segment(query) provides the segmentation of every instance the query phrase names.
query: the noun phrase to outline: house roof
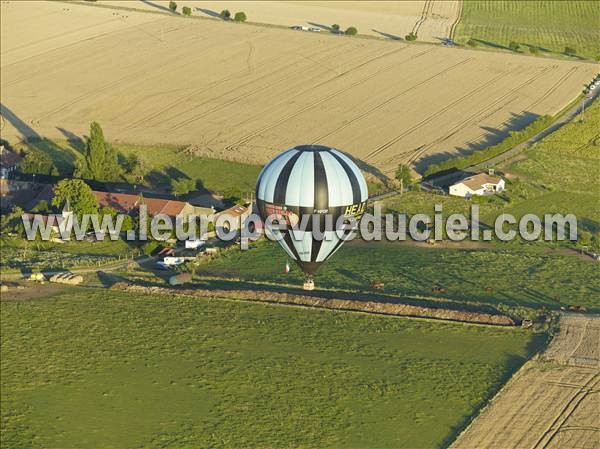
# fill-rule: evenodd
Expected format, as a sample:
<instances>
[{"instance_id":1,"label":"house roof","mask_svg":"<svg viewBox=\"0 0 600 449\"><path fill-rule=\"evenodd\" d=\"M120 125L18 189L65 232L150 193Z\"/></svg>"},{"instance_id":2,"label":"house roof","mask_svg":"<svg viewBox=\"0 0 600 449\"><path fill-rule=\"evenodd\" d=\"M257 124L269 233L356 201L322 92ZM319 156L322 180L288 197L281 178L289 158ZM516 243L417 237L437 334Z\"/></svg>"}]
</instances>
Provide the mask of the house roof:
<instances>
[{"instance_id":1,"label":"house roof","mask_svg":"<svg viewBox=\"0 0 600 449\"><path fill-rule=\"evenodd\" d=\"M151 215L165 214L171 217L175 217L181 214L188 203L186 202L165 199L141 197L140 195L94 191L98 204L102 207L111 207L121 213L127 213L143 203L147 208L147 212Z\"/></svg>"},{"instance_id":2,"label":"house roof","mask_svg":"<svg viewBox=\"0 0 600 449\"><path fill-rule=\"evenodd\" d=\"M148 213L152 215L163 214L174 217L182 213L183 210L187 203L179 201L170 200L153 198L143 198L141 203L147 206Z\"/></svg>"},{"instance_id":3,"label":"house roof","mask_svg":"<svg viewBox=\"0 0 600 449\"><path fill-rule=\"evenodd\" d=\"M471 176L460 181L456 184L463 184L473 190L478 190L486 184L492 184L497 185L501 180L501 178L497 176L486 174L488 173L480 173L475 175Z\"/></svg>"},{"instance_id":4,"label":"house roof","mask_svg":"<svg viewBox=\"0 0 600 449\"><path fill-rule=\"evenodd\" d=\"M8 168L16 165L21 161L21 156L15 152L6 148L2 144L0 152L0 167L4 167Z\"/></svg>"},{"instance_id":5,"label":"house roof","mask_svg":"<svg viewBox=\"0 0 600 449\"><path fill-rule=\"evenodd\" d=\"M93 191L94 194L100 207L110 207L122 213L127 213L136 207L140 199L138 195L127 194L98 191Z\"/></svg>"}]
</instances>

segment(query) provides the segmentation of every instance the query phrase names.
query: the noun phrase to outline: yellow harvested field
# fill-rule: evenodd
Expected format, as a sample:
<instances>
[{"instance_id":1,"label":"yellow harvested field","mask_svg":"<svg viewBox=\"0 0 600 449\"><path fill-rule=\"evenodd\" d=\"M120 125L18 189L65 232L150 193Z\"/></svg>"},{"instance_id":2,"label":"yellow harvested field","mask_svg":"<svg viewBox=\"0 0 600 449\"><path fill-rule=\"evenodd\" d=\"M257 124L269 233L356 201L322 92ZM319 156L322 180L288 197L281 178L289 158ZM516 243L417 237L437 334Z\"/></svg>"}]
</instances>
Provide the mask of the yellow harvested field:
<instances>
[{"instance_id":1,"label":"yellow harvested field","mask_svg":"<svg viewBox=\"0 0 600 449\"><path fill-rule=\"evenodd\" d=\"M421 41L440 43L441 39L448 38L454 25L458 19L461 2L448 0L404 1L230 1L212 1L189 0L177 2L179 12L183 6L190 6L193 15L208 17L216 17L222 10L229 9L232 15L241 10L247 15L248 21L260 23L281 25L287 27L296 25L319 28L323 31L328 31L332 24L339 24L342 30L352 26L356 27L361 34L390 39L403 39L409 32L415 32ZM122 1L116 0L102 0L101 3L155 11L165 10L169 4L169 0L157 0L150 2L131 0Z\"/></svg>"},{"instance_id":2,"label":"yellow harvested field","mask_svg":"<svg viewBox=\"0 0 600 449\"><path fill-rule=\"evenodd\" d=\"M574 99L599 68L594 64L405 43L388 40L364 39L181 17L80 4L11 1L1 3L1 69L2 135L9 140L38 134L52 138L86 134L93 119L100 122L109 140L137 143L195 144L209 156L261 163L286 148L297 144L315 142L338 147L388 175L399 162L425 164L458 152L476 149L505 135L507 129L523 126L539 115L556 113Z\"/></svg>"},{"instance_id":3,"label":"yellow harvested field","mask_svg":"<svg viewBox=\"0 0 600 449\"><path fill-rule=\"evenodd\" d=\"M529 362L518 372L475 421L462 433L450 448L454 449L501 449L505 448L524 449L596 449L600 440L600 345L600 317L574 315L561 318L559 334L541 356Z\"/></svg>"}]
</instances>

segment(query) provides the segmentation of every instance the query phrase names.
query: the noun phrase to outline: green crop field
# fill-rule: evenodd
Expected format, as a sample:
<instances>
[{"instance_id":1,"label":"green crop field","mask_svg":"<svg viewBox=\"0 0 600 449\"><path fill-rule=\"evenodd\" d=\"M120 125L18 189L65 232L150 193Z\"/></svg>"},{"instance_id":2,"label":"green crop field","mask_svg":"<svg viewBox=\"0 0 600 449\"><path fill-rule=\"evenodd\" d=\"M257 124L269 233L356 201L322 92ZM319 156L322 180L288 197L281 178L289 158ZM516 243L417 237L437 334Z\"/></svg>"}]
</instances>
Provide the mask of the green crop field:
<instances>
[{"instance_id":1,"label":"green crop field","mask_svg":"<svg viewBox=\"0 0 600 449\"><path fill-rule=\"evenodd\" d=\"M479 249L425 248L398 242L366 242L347 242L320 270L315 277L316 287L370 292L370 282L379 281L386 283L383 293L428 296L440 296L462 303L472 303L496 306L542 308L555 309L572 304L586 306L589 311L600 312L600 302L596 299L600 288L597 264L591 259L581 259L573 252L571 256L564 250L553 250L542 245L529 245L513 244ZM286 259L285 254L276 243L259 243L247 251L233 251L200 268L199 274L246 281L288 283L299 286L302 279L301 272L296 267L290 274L282 274ZM433 292L436 285L446 289L445 293Z\"/></svg>"},{"instance_id":2,"label":"green crop field","mask_svg":"<svg viewBox=\"0 0 600 449\"><path fill-rule=\"evenodd\" d=\"M434 448L446 443L545 339L523 330L441 323L361 314L201 299L134 295L107 290L73 289L46 299L1 302L1 352L2 448L200 448L367 448Z\"/></svg>"},{"instance_id":3,"label":"green crop field","mask_svg":"<svg viewBox=\"0 0 600 449\"><path fill-rule=\"evenodd\" d=\"M511 41L519 42L524 52L529 52L529 46L538 47L541 54L552 54L563 53L567 46L574 48L578 55L588 58L600 58L600 9L596 1L504 1L494 0L482 1L464 0L460 20L455 33L456 41L463 44L471 38L479 42L483 46L507 48Z\"/></svg>"}]
</instances>

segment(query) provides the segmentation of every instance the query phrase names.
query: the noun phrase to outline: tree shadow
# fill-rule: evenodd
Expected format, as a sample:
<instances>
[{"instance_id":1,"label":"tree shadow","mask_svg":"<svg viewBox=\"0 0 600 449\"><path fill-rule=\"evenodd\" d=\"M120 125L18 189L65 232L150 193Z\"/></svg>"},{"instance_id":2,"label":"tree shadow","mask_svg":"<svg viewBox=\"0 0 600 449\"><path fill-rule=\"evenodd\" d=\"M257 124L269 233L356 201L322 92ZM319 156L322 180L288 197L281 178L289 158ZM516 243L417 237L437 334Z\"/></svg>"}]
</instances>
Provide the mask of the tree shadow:
<instances>
[{"instance_id":1,"label":"tree shadow","mask_svg":"<svg viewBox=\"0 0 600 449\"><path fill-rule=\"evenodd\" d=\"M176 12L171 11L168 7L158 4L155 3L148 0L141 0L143 3L150 6L160 10L163 11L170 13L175 13L176 15Z\"/></svg>"},{"instance_id":2,"label":"tree shadow","mask_svg":"<svg viewBox=\"0 0 600 449\"><path fill-rule=\"evenodd\" d=\"M489 47L506 50L513 51L511 48L497 43L476 38L472 38L472 40L479 43Z\"/></svg>"},{"instance_id":3,"label":"tree shadow","mask_svg":"<svg viewBox=\"0 0 600 449\"><path fill-rule=\"evenodd\" d=\"M542 47L538 45L535 45L527 43L523 43L522 45L528 47L529 49L534 48L536 48L538 51L546 53L554 53L552 50Z\"/></svg>"},{"instance_id":4,"label":"tree shadow","mask_svg":"<svg viewBox=\"0 0 600 449\"><path fill-rule=\"evenodd\" d=\"M74 167L75 156L59 146L53 141L42 136L38 133L9 109L6 105L0 102L0 114L21 134L23 144L28 148L35 151L36 150L48 155L52 160L54 164L61 174L66 175L71 175Z\"/></svg>"},{"instance_id":5,"label":"tree shadow","mask_svg":"<svg viewBox=\"0 0 600 449\"><path fill-rule=\"evenodd\" d=\"M68 143L76 150L83 155L85 154L86 144L85 140L70 131L60 127L55 128L64 135Z\"/></svg>"},{"instance_id":6,"label":"tree shadow","mask_svg":"<svg viewBox=\"0 0 600 449\"><path fill-rule=\"evenodd\" d=\"M422 175L430 165L440 163L453 158L464 156L469 156L478 151L499 143L510 135L511 132L520 131L539 118L541 115L528 111L518 114L510 113L511 117L505 122L503 128L495 128L484 126L479 127L486 132L485 136L477 141L468 143L467 145L460 147L455 147L446 151L441 151L434 154L424 156L416 160L414 164L415 170ZM450 169L447 174L452 172L456 169ZM441 172L435 175L440 176Z\"/></svg>"},{"instance_id":7,"label":"tree shadow","mask_svg":"<svg viewBox=\"0 0 600 449\"><path fill-rule=\"evenodd\" d=\"M220 18L220 13L217 12L209 9L203 8L198 8L200 7L196 8L196 11L203 13L211 17L218 18Z\"/></svg>"},{"instance_id":8,"label":"tree shadow","mask_svg":"<svg viewBox=\"0 0 600 449\"><path fill-rule=\"evenodd\" d=\"M384 37L387 38L394 40L404 40L402 37L388 33L379 31L374 29L371 29L371 31L372 31L379 34Z\"/></svg>"},{"instance_id":9,"label":"tree shadow","mask_svg":"<svg viewBox=\"0 0 600 449\"><path fill-rule=\"evenodd\" d=\"M172 166L167 166L164 170L164 172L169 179L169 183L172 179L176 180L187 179L191 179L188 175L184 173L180 170Z\"/></svg>"},{"instance_id":10,"label":"tree shadow","mask_svg":"<svg viewBox=\"0 0 600 449\"><path fill-rule=\"evenodd\" d=\"M342 32L334 30L331 26L329 26L317 23L307 21L308 24L322 29L329 32L336 34Z\"/></svg>"}]
</instances>

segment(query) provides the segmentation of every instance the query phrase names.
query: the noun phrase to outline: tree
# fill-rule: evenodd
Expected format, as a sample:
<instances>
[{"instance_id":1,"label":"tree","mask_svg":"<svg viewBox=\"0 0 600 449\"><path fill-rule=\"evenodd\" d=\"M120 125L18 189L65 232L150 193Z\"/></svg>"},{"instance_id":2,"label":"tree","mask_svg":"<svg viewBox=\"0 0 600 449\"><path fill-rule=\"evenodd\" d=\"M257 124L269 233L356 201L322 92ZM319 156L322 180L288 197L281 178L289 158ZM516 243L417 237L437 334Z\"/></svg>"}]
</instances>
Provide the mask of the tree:
<instances>
[{"instance_id":1,"label":"tree","mask_svg":"<svg viewBox=\"0 0 600 449\"><path fill-rule=\"evenodd\" d=\"M141 163L139 158L136 153L132 153L127 156L123 166L127 174L135 175L139 171L141 167Z\"/></svg>"},{"instance_id":2,"label":"tree","mask_svg":"<svg viewBox=\"0 0 600 449\"><path fill-rule=\"evenodd\" d=\"M104 174L105 142L102 129L97 122L92 122L90 125L90 135L87 139L86 145L85 164L85 176L95 180L99 180L103 178Z\"/></svg>"},{"instance_id":3,"label":"tree","mask_svg":"<svg viewBox=\"0 0 600 449\"><path fill-rule=\"evenodd\" d=\"M220 18L224 20L228 20L231 18L231 14L229 10L227 9L223 10L222 10L220 14Z\"/></svg>"},{"instance_id":4,"label":"tree","mask_svg":"<svg viewBox=\"0 0 600 449\"><path fill-rule=\"evenodd\" d=\"M234 21L239 22L245 22L247 19L246 14L243 12L236 12L234 17Z\"/></svg>"},{"instance_id":5,"label":"tree","mask_svg":"<svg viewBox=\"0 0 600 449\"><path fill-rule=\"evenodd\" d=\"M572 47L568 46L566 46L564 50L564 53L568 55L575 55L576 53L576 49Z\"/></svg>"},{"instance_id":6,"label":"tree","mask_svg":"<svg viewBox=\"0 0 600 449\"><path fill-rule=\"evenodd\" d=\"M472 47L477 47L478 43L475 39L471 38L467 41L467 45L471 46Z\"/></svg>"},{"instance_id":7,"label":"tree","mask_svg":"<svg viewBox=\"0 0 600 449\"><path fill-rule=\"evenodd\" d=\"M159 243L153 240L149 241L143 245L142 250L145 256L151 256L154 251L158 248L159 244Z\"/></svg>"},{"instance_id":8,"label":"tree","mask_svg":"<svg viewBox=\"0 0 600 449\"><path fill-rule=\"evenodd\" d=\"M185 5L182 9L182 14L186 16L191 16L192 11L190 7L186 6Z\"/></svg>"},{"instance_id":9,"label":"tree","mask_svg":"<svg viewBox=\"0 0 600 449\"><path fill-rule=\"evenodd\" d=\"M405 36L405 40L408 41L416 41L418 37L417 34L411 31L410 33Z\"/></svg>"},{"instance_id":10,"label":"tree","mask_svg":"<svg viewBox=\"0 0 600 449\"><path fill-rule=\"evenodd\" d=\"M90 123L90 135L86 141L85 159L81 162L77 162L75 176L88 179L104 181L117 180L121 173L121 168L118 162L117 154L113 147L107 143L106 144L101 126L96 122Z\"/></svg>"},{"instance_id":11,"label":"tree","mask_svg":"<svg viewBox=\"0 0 600 449\"><path fill-rule=\"evenodd\" d=\"M25 157L19 162L19 169L22 173L29 174L38 174L56 176L59 174L51 158L46 153L36 150L31 150L26 152Z\"/></svg>"},{"instance_id":12,"label":"tree","mask_svg":"<svg viewBox=\"0 0 600 449\"><path fill-rule=\"evenodd\" d=\"M539 52L539 48L535 46L530 46L529 48L529 52L532 54L538 54Z\"/></svg>"},{"instance_id":13,"label":"tree","mask_svg":"<svg viewBox=\"0 0 600 449\"><path fill-rule=\"evenodd\" d=\"M187 194L191 191L195 189L195 181L191 179L183 179L177 180L173 179L171 182L171 190L174 195L178 196Z\"/></svg>"},{"instance_id":14,"label":"tree","mask_svg":"<svg viewBox=\"0 0 600 449\"><path fill-rule=\"evenodd\" d=\"M177 3L174 1L170 1L169 4L169 8L173 13L176 12L177 8Z\"/></svg>"},{"instance_id":15,"label":"tree","mask_svg":"<svg viewBox=\"0 0 600 449\"><path fill-rule=\"evenodd\" d=\"M331 27L333 33L339 33L340 31L340 25L338 24L333 24Z\"/></svg>"},{"instance_id":16,"label":"tree","mask_svg":"<svg viewBox=\"0 0 600 449\"><path fill-rule=\"evenodd\" d=\"M0 229L4 232L16 232L21 234L19 227L22 226L22 216L24 212L23 209L18 206L14 206L8 214L2 214L0 217Z\"/></svg>"},{"instance_id":17,"label":"tree","mask_svg":"<svg viewBox=\"0 0 600 449\"><path fill-rule=\"evenodd\" d=\"M511 50L516 52L519 51L520 47L520 45L519 43L515 41L511 41L509 45L509 47Z\"/></svg>"},{"instance_id":18,"label":"tree","mask_svg":"<svg viewBox=\"0 0 600 449\"><path fill-rule=\"evenodd\" d=\"M355 27L351 26L346 29L344 33L346 35L353 36L357 34L357 30Z\"/></svg>"},{"instance_id":19,"label":"tree","mask_svg":"<svg viewBox=\"0 0 600 449\"><path fill-rule=\"evenodd\" d=\"M105 144L104 172L102 180L109 180L107 181L117 180L121 174L121 168L118 162L118 156L114 148L109 144Z\"/></svg>"},{"instance_id":20,"label":"tree","mask_svg":"<svg viewBox=\"0 0 600 449\"><path fill-rule=\"evenodd\" d=\"M413 182L412 174L411 173L411 169L407 166L403 164L399 164L397 169L395 175L396 180L399 181L401 188L401 193L403 193L404 187L411 185Z\"/></svg>"},{"instance_id":21,"label":"tree","mask_svg":"<svg viewBox=\"0 0 600 449\"><path fill-rule=\"evenodd\" d=\"M31 210L31 212L35 213L46 214L50 213L50 210L49 205L47 200L40 200Z\"/></svg>"},{"instance_id":22,"label":"tree","mask_svg":"<svg viewBox=\"0 0 600 449\"><path fill-rule=\"evenodd\" d=\"M65 204L68 201L73 212L79 220L83 214L94 214L98 212L98 204L95 196L91 188L81 179L66 179L58 182L54 190L54 197L52 201L52 205L61 209Z\"/></svg>"}]
</instances>

